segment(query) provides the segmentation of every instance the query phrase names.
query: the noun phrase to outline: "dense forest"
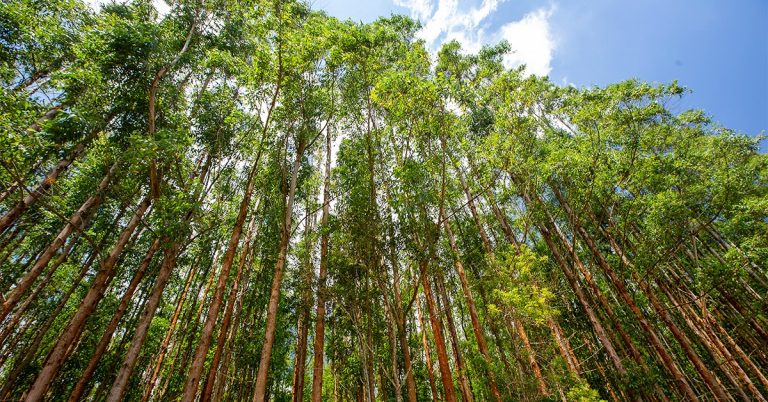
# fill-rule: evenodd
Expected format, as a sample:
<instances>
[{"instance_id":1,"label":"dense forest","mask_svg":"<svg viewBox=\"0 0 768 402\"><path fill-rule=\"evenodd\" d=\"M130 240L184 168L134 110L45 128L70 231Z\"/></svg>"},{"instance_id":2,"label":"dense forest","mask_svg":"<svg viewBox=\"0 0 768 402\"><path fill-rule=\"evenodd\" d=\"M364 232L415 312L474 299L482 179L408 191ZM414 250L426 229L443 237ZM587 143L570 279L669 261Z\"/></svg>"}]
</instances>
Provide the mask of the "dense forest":
<instances>
[{"instance_id":1,"label":"dense forest","mask_svg":"<svg viewBox=\"0 0 768 402\"><path fill-rule=\"evenodd\" d=\"M703 111L679 109L685 87L632 80L604 87L574 88L503 66L511 45L503 42L470 54L451 41L434 53L417 37L418 22L395 15L366 24L335 19L299 0L178 0L161 16L149 0L108 3L95 10L80 0L5 0L0 11L0 400L369 401L766 401L768 391L768 157L758 151L759 140L716 125Z\"/></svg>"}]
</instances>

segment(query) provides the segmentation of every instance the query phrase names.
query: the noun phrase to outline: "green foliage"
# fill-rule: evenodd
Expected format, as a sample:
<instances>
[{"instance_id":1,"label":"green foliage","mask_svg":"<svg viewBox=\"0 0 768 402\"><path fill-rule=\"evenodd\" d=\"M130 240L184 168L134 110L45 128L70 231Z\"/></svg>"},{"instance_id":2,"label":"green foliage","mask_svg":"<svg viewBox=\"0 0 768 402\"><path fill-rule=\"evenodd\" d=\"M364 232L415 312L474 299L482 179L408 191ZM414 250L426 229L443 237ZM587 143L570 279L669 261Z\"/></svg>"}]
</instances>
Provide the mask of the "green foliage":
<instances>
[{"instance_id":1,"label":"green foliage","mask_svg":"<svg viewBox=\"0 0 768 402\"><path fill-rule=\"evenodd\" d=\"M544 256L537 256L529 247L524 246L514 251L510 246L501 250L497 250L496 261L492 261L490 265L496 268L494 280L499 282L494 283L492 296L494 301L489 307L490 314L502 314L507 311L517 317L528 319L540 324L548 318L552 317L558 313L551 305L552 300L555 296L549 288L537 285L536 274L541 270L540 266L547 263L548 258Z\"/></svg>"},{"instance_id":2,"label":"green foliage","mask_svg":"<svg viewBox=\"0 0 768 402\"><path fill-rule=\"evenodd\" d=\"M577 385L573 387L568 391L567 396L567 401L584 402L604 402L605 400L601 399L597 391L591 388L588 383L582 382Z\"/></svg>"},{"instance_id":3,"label":"green foliage","mask_svg":"<svg viewBox=\"0 0 768 402\"><path fill-rule=\"evenodd\" d=\"M474 400L493 400L493 383L504 400L684 400L692 394L715 401L718 386L737 399L761 398L759 377L768 367L760 342L768 325L764 295L768 293L768 159L757 146L765 137L750 137L719 126L701 110L677 110L678 100L689 91L676 82L655 85L633 79L601 87L566 87L502 64L511 47L505 41L470 53L453 40L433 54L417 36L420 24L397 14L366 24L332 18L303 1L172 1L162 17L149 0L107 2L97 10L78 0L9 0L0 4L0 276L4 312L0 320L0 399L20 399L34 388L58 347L64 354L39 399L66 398L80 379L86 383L82 399L104 400L133 345L139 348L123 399L180 400L206 321L214 323L197 390L215 373L212 400L250 400L264 351L269 299L277 295L275 339L268 371L268 398L292 400L294 379L304 367L303 399L310 396L318 299L325 299L323 400L406 400L408 376L412 376L418 401L445 398L452 385L459 394L460 372L468 377ZM327 152L331 162L327 224L322 223ZM450 384L442 384L441 364L449 366ZM132 345L143 321L147 329L140 344ZM141 217L135 213L144 199L150 206ZM328 270L325 285L318 279L321 264ZM85 371L93 357L98 361L92 375ZM691 389L673 375L677 366ZM282 279L275 276L278 263L285 262ZM759 388L750 390L738 369ZM159 307L148 313L151 295Z\"/></svg>"}]
</instances>

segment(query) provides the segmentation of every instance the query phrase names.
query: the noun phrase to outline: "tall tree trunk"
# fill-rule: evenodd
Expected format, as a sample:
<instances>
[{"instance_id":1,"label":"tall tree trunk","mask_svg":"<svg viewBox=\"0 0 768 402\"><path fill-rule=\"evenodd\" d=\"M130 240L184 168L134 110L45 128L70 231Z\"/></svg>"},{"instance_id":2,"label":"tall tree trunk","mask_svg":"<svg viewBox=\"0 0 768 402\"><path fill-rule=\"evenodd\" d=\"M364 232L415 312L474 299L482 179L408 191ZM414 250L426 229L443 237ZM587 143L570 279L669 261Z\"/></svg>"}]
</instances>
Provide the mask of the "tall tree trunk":
<instances>
[{"instance_id":1,"label":"tall tree trunk","mask_svg":"<svg viewBox=\"0 0 768 402\"><path fill-rule=\"evenodd\" d=\"M765 402L766 401L744 370L739 364L737 360L725 346L719 338L693 310L688 303L682 303L673 293L663 281L657 279L656 283L662 292L677 310L690 329L698 338L710 355L718 364L734 386L734 391L738 392L743 401L747 401L751 400L744 391L745 386L757 401Z\"/></svg>"},{"instance_id":2,"label":"tall tree trunk","mask_svg":"<svg viewBox=\"0 0 768 402\"><path fill-rule=\"evenodd\" d=\"M609 321L613 323L616 331L626 347L630 350L630 354L637 363L647 371L647 366L640 352L634 344L632 339L624 328L619 318L605 295L595 280L591 272L587 269L579 256L575 246L575 238L572 243L563 232L548 211L545 211L547 218L568 255L581 274L592 294L607 316Z\"/></svg>"},{"instance_id":3,"label":"tall tree trunk","mask_svg":"<svg viewBox=\"0 0 768 402\"><path fill-rule=\"evenodd\" d=\"M491 358L488 349L471 290L455 239L455 237L451 229L449 221L443 216L444 221L443 224L453 255L455 268L460 281L461 287L466 300L474 335L477 342L478 348L488 368L486 372L491 390L491 393L495 401L500 402L501 396L497 386L495 376L491 368Z\"/></svg>"},{"instance_id":4,"label":"tall tree trunk","mask_svg":"<svg viewBox=\"0 0 768 402\"><path fill-rule=\"evenodd\" d=\"M143 310L129 347L119 371L106 399L109 402L117 402L122 400L129 380L134 368L156 310L161 300L163 291L168 281L172 270L176 266L176 261L182 245L181 241L177 241L168 245L165 249L162 263L146 305ZM168 239L162 242L167 244Z\"/></svg>"},{"instance_id":5,"label":"tall tree trunk","mask_svg":"<svg viewBox=\"0 0 768 402\"><path fill-rule=\"evenodd\" d=\"M558 345L558 348L564 360L569 371L579 377L581 371L579 361L571 347L567 337L564 335L561 327L552 317L548 317L547 324L552 332L555 339Z\"/></svg>"},{"instance_id":6,"label":"tall tree trunk","mask_svg":"<svg viewBox=\"0 0 768 402\"><path fill-rule=\"evenodd\" d=\"M385 311L387 336L389 343L389 351L391 376L391 380L393 387L395 402L402 402L402 385L400 381L397 347L398 340L397 331L397 319L396 314L393 310L392 305L385 299L384 307ZM382 371L381 376L384 376L384 368L382 364L380 367ZM382 399L386 400L386 399L382 394ZM383 389L384 384L382 384Z\"/></svg>"},{"instance_id":7,"label":"tall tree trunk","mask_svg":"<svg viewBox=\"0 0 768 402\"><path fill-rule=\"evenodd\" d=\"M91 267L96 258L96 254L92 253L87 260L79 272L73 283L58 302L56 307L42 325L35 329L35 337L25 347L26 351L22 359L5 378L5 383L0 391L0 400L6 400L13 387L16 383L19 376L31 363L37 352L40 344L57 317L66 306L71 296L80 286L81 282Z\"/></svg>"},{"instance_id":8,"label":"tall tree trunk","mask_svg":"<svg viewBox=\"0 0 768 402\"><path fill-rule=\"evenodd\" d=\"M159 239L155 239L152 243L134 275L125 292L116 311L104 331L86 367L72 391L68 400L70 402L76 402L82 399L85 388L96 370L103 354L107 349L117 327L120 321L128 309L129 305L134 293L144 276L154 256L160 245Z\"/></svg>"},{"instance_id":9,"label":"tall tree trunk","mask_svg":"<svg viewBox=\"0 0 768 402\"><path fill-rule=\"evenodd\" d=\"M535 353L531 345L525 329L522 323L518 320L512 324L515 328L525 347L528 357L529 363L536 379L539 390L542 396L549 396L549 391L542 375L541 370L534 353Z\"/></svg>"},{"instance_id":10,"label":"tall tree trunk","mask_svg":"<svg viewBox=\"0 0 768 402\"><path fill-rule=\"evenodd\" d=\"M462 400L466 402L473 401L472 391L467 376L467 368L462 354L456 329L452 309L445 286L443 273L439 271L435 273L436 287L438 291L438 304L444 312L445 317L450 339L459 378L460 389L462 394Z\"/></svg>"},{"instance_id":11,"label":"tall tree trunk","mask_svg":"<svg viewBox=\"0 0 768 402\"><path fill-rule=\"evenodd\" d=\"M55 345L49 354L44 365L25 398L27 402L37 401L43 398L48 388L63 364L68 352L78 340L84 328L86 320L95 310L116 272L116 264L118 259L151 203L151 198L145 198L138 206L131 219L119 236L117 241L108 255L100 264L100 268L89 290L77 311L57 340Z\"/></svg>"},{"instance_id":12,"label":"tall tree trunk","mask_svg":"<svg viewBox=\"0 0 768 402\"><path fill-rule=\"evenodd\" d=\"M422 285L429 313L430 321L435 342L436 352L438 357L438 361L444 392L444 397L446 401L455 402L456 398L451 372L442 329L442 325L439 320L439 313L437 310L436 304L428 278L429 275L422 275ZM422 265L422 272L425 272L423 265L429 264L427 260L423 260L419 263Z\"/></svg>"},{"instance_id":13,"label":"tall tree trunk","mask_svg":"<svg viewBox=\"0 0 768 402\"><path fill-rule=\"evenodd\" d=\"M0 310L0 322L4 320L7 315L39 276L59 249L65 243L67 239L73 231L82 230L87 216L91 211L100 205L103 199L103 194L117 168L117 163L114 163L99 184L95 193L87 199L64 226L60 232L56 237L40 256L32 267L24 276L14 289L9 293Z\"/></svg>"},{"instance_id":14,"label":"tall tree trunk","mask_svg":"<svg viewBox=\"0 0 768 402\"><path fill-rule=\"evenodd\" d=\"M6 231L6 229L13 225L20 216L24 212L33 205L41 198L46 195L62 173L66 171L75 160L85 151L87 146L96 138L101 128L93 131L84 139L68 152L67 156L62 159L57 163L40 183L1 217L0 218L0 234ZM107 121L111 120L110 116Z\"/></svg>"},{"instance_id":15,"label":"tall tree trunk","mask_svg":"<svg viewBox=\"0 0 768 402\"><path fill-rule=\"evenodd\" d=\"M463 190L467 199L467 204L477 228L484 248L491 261L495 261L493 248L480 216L475 205L474 200L463 173L460 169L456 169L458 173ZM522 340L528 356L528 359L538 383L539 389L543 396L550 394L543 379L535 354L529 342L527 342L527 335L519 320L516 324L516 329ZM514 240L513 244L518 243Z\"/></svg>"},{"instance_id":16,"label":"tall tree trunk","mask_svg":"<svg viewBox=\"0 0 768 402\"><path fill-rule=\"evenodd\" d=\"M388 207L387 212L388 216L389 244L389 257L392 270L392 282L393 302L392 309L396 319L398 340L403 354L405 377L407 394L409 402L416 402L417 398L415 377L414 375L412 355L408 339L406 324L406 316L407 312L403 310L403 303L400 285L401 280L400 275L400 268L397 253L398 249L395 240L394 223L392 214L392 210ZM385 195L388 203L391 204L391 193L388 185L385 189Z\"/></svg>"},{"instance_id":17,"label":"tall tree trunk","mask_svg":"<svg viewBox=\"0 0 768 402\"><path fill-rule=\"evenodd\" d=\"M211 399L215 401L226 400L224 397L224 393L229 389L232 382L226 383L228 376L227 376L230 365L232 353L234 347L233 343L238 331L240 325L243 297L244 290L238 299L235 312L234 313L235 321L233 322L232 329L229 333L226 342L227 349L222 362L221 371L216 375L223 380L217 382L217 387Z\"/></svg>"},{"instance_id":18,"label":"tall tree trunk","mask_svg":"<svg viewBox=\"0 0 768 402\"><path fill-rule=\"evenodd\" d=\"M66 261L75 245L79 241L79 236L75 236L65 248L63 252L59 255L46 275L36 286L14 313L11 319L5 325L5 327L0 335L0 345L4 345L7 338L14 330L24 316L26 311L29 307L33 303L54 277L54 274L60 265Z\"/></svg>"},{"instance_id":19,"label":"tall tree trunk","mask_svg":"<svg viewBox=\"0 0 768 402\"><path fill-rule=\"evenodd\" d=\"M671 361L671 357L660 341L658 336L628 292L623 282L603 257L592 238L582 225L579 218L574 212L555 185L551 187L556 197L568 216L575 230L584 241L601 268L612 283L624 302L628 305L649 337L652 343L662 357L665 362L669 361L668 367L676 378L682 375ZM705 365L669 315L666 309L661 306L652 290L645 281L640 280L633 271L633 278L638 284L649 299L654 309L669 329L712 392L721 400L729 400L729 396L715 377ZM677 380L688 396L687 384ZM694 394L691 389L690 394Z\"/></svg>"},{"instance_id":20,"label":"tall tree trunk","mask_svg":"<svg viewBox=\"0 0 768 402\"><path fill-rule=\"evenodd\" d=\"M210 367L208 376L206 380L202 396L201 401L206 402L210 401L218 369L219 364L225 341L229 332L232 315L239 290L244 267L249 257L250 246L256 221L253 217L248 228L237 271L229 296L217 341L217 345ZM225 254L225 263L227 258Z\"/></svg>"},{"instance_id":21,"label":"tall tree trunk","mask_svg":"<svg viewBox=\"0 0 768 402\"><path fill-rule=\"evenodd\" d=\"M254 185L255 175L259 165L258 157L249 174L245 192L242 199L237 217L222 264L212 301L209 307L195 354L183 393L182 400L187 401L193 401L196 397L198 386L204 363L218 317L229 274L240 240L240 236L247 216Z\"/></svg>"},{"instance_id":22,"label":"tall tree trunk","mask_svg":"<svg viewBox=\"0 0 768 402\"><path fill-rule=\"evenodd\" d=\"M139 320L149 298L151 291L147 289L142 295L141 299L136 305L137 308L133 311L131 316L126 324L126 328L135 328L137 323ZM94 395L93 400L100 401L104 400L106 394L110 389L111 381L110 383L111 376L99 382L99 384L93 392L86 391L86 395L91 393ZM116 356L122 356L125 349L132 337L130 332L124 332L119 342L114 348L113 354ZM114 373L118 370L118 366L121 361L118 359L112 359L112 362L103 371L107 373Z\"/></svg>"},{"instance_id":23,"label":"tall tree trunk","mask_svg":"<svg viewBox=\"0 0 768 402\"><path fill-rule=\"evenodd\" d=\"M253 398L254 402L265 400L270 359L275 338L277 319L277 311L281 290L282 279L290 237L292 218L292 213L297 180L306 143L303 138L298 140L295 159L288 192L286 199L279 248L267 311L265 330L265 338L260 359Z\"/></svg>"},{"instance_id":24,"label":"tall tree trunk","mask_svg":"<svg viewBox=\"0 0 768 402\"><path fill-rule=\"evenodd\" d=\"M322 392L324 356L325 316L326 312L325 305L326 279L328 268L329 233L328 228L330 210L330 184L331 154L332 138L329 126L326 138L326 150L325 173L323 188L323 204L321 221L322 231L320 243L320 263L316 298L317 302L316 315L316 324L313 349L314 350L313 367L313 377L311 402L320 402L322 399Z\"/></svg>"},{"instance_id":25,"label":"tall tree trunk","mask_svg":"<svg viewBox=\"0 0 768 402\"><path fill-rule=\"evenodd\" d=\"M297 339L292 386L293 398L294 402L299 402L303 401L307 355L308 349L308 339L312 301L312 285L314 273L314 268L312 264L312 256L309 248L311 231L316 224L316 212L311 211L309 202L307 201L305 211L304 240L308 251L305 260L301 262L301 266L299 274L299 283L300 304L298 308Z\"/></svg>"},{"instance_id":26,"label":"tall tree trunk","mask_svg":"<svg viewBox=\"0 0 768 402\"><path fill-rule=\"evenodd\" d=\"M162 341L150 375L150 378L145 388L142 398L142 402L145 402L149 400L156 382L166 354L169 346L170 340L174 332L183 308L185 304L189 289L196 275L199 261L192 266L188 273L184 288L177 303L167 331ZM202 282L196 293L199 294L199 289L202 285ZM204 273L209 272L206 269Z\"/></svg>"},{"instance_id":27,"label":"tall tree trunk","mask_svg":"<svg viewBox=\"0 0 768 402\"><path fill-rule=\"evenodd\" d=\"M538 225L542 236L549 249L565 276L569 284L591 324L599 341L605 349L615 369L622 375L626 375L626 370L615 348L609 338L606 331L592 307L586 295L579 284L575 273L572 271L567 262L560 252L552 237L552 233L554 229L550 230L552 222ZM531 202L530 198L525 195L523 196L529 204Z\"/></svg>"},{"instance_id":28,"label":"tall tree trunk","mask_svg":"<svg viewBox=\"0 0 768 402\"><path fill-rule=\"evenodd\" d=\"M421 331L422 345L425 356L425 363L428 375L429 383L433 401L437 402L440 398L436 384L435 378L434 376L432 359L426 332L426 324L422 314L421 301L417 299L416 305Z\"/></svg>"}]
</instances>

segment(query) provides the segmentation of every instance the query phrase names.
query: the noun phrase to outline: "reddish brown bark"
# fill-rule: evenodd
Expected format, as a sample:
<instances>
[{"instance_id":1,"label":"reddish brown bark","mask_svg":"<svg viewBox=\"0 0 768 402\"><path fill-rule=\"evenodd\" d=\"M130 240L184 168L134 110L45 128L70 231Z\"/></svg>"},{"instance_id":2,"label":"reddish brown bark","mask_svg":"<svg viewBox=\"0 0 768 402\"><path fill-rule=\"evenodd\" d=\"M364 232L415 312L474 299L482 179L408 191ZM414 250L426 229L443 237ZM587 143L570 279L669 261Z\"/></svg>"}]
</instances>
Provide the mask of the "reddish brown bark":
<instances>
[{"instance_id":1,"label":"reddish brown bark","mask_svg":"<svg viewBox=\"0 0 768 402\"><path fill-rule=\"evenodd\" d=\"M451 402L457 401L455 392L445 344L445 341L442 330L442 324L440 323L436 304L428 278L428 275L422 275L422 286L429 314L430 323L434 337L436 351L438 358L438 364L440 371L443 387L445 400ZM421 260L422 272L424 269L423 265L428 264L428 260Z\"/></svg>"},{"instance_id":2,"label":"reddish brown bark","mask_svg":"<svg viewBox=\"0 0 768 402\"><path fill-rule=\"evenodd\" d=\"M543 377L540 367L534 354L535 353L531 345L523 324L519 320L513 324L516 328L518 334L522 340L527 353L530 366L536 378L539 391L543 396L549 395L549 391Z\"/></svg>"},{"instance_id":3,"label":"reddish brown bark","mask_svg":"<svg viewBox=\"0 0 768 402\"><path fill-rule=\"evenodd\" d=\"M122 400L125 393L128 382L134 368L156 310L160 302L164 290L170 276L172 270L175 266L178 255L181 248L181 242L174 242L167 246L164 251L163 261L162 263L149 297L140 317L130 345L119 371L107 396L106 400L110 402L117 402ZM165 238L165 243L169 240Z\"/></svg>"},{"instance_id":4,"label":"reddish brown bark","mask_svg":"<svg viewBox=\"0 0 768 402\"><path fill-rule=\"evenodd\" d=\"M326 278L328 269L328 259L329 239L328 226L330 211L330 179L331 157L331 145L332 139L329 127L326 139L326 151L325 174L323 189L323 204L321 221L322 231L320 246L320 261L317 292L316 324L313 350L314 350L312 391L311 398L312 402L320 402L322 399L322 388L324 359L325 309Z\"/></svg>"},{"instance_id":5,"label":"reddish brown bark","mask_svg":"<svg viewBox=\"0 0 768 402\"><path fill-rule=\"evenodd\" d=\"M421 301L417 301L416 304L419 322L420 321L422 345L425 357L425 362L428 375L429 383L433 401L437 402L440 398L436 385L433 369L433 364L426 332L426 324L422 314Z\"/></svg>"},{"instance_id":6,"label":"reddish brown bark","mask_svg":"<svg viewBox=\"0 0 768 402\"><path fill-rule=\"evenodd\" d=\"M552 332L558 346L558 348L564 360L569 371L577 376L580 376L581 369L578 359L572 349L568 338L564 335L561 327L553 318L549 317L547 320L547 324Z\"/></svg>"},{"instance_id":7,"label":"reddish brown bark","mask_svg":"<svg viewBox=\"0 0 768 402\"><path fill-rule=\"evenodd\" d=\"M5 379L5 383L0 391L0 400L5 400L15 384L18 377L31 363L37 352L40 344L43 340L44 336L48 331L58 316L64 308L72 295L79 287L82 280L90 269L96 258L96 254L91 254L74 280L73 283L61 298L56 307L45 322L35 330L35 335L31 342L25 346L26 352L21 360L8 375Z\"/></svg>"},{"instance_id":8,"label":"reddish brown bark","mask_svg":"<svg viewBox=\"0 0 768 402\"><path fill-rule=\"evenodd\" d=\"M81 335L87 319L95 310L98 303L102 299L107 288L116 271L115 266L120 255L127 244L151 202L149 198L145 198L138 206L133 216L119 236L116 243L107 256L100 264L100 268L88 292L67 327L60 335L48 356L44 365L26 396L25 400L30 402L42 399L51 383L57 374L69 352Z\"/></svg>"},{"instance_id":9,"label":"reddish brown bark","mask_svg":"<svg viewBox=\"0 0 768 402\"><path fill-rule=\"evenodd\" d=\"M149 381L145 388L142 398L142 402L145 402L149 400L156 382L170 342L171 337L174 333L183 307L187 297L190 286L197 272L197 262L189 271L184 288L178 301L169 325L158 352L150 377Z\"/></svg>"},{"instance_id":10,"label":"reddish brown bark","mask_svg":"<svg viewBox=\"0 0 768 402\"><path fill-rule=\"evenodd\" d=\"M247 216L254 185L254 180L258 165L258 157L249 174L248 179L237 217L222 264L212 301L209 307L195 354L183 393L182 400L191 401L195 399L201 374L212 336L218 317L229 275L240 240L240 236Z\"/></svg>"},{"instance_id":11,"label":"reddish brown bark","mask_svg":"<svg viewBox=\"0 0 768 402\"><path fill-rule=\"evenodd\" d=\"M435 272L435 280L437 291L437 300L439 309L443 311L445 318L452 350L456 364L457 372L459 379L460 390L462 394L462 400L470 402L474 400L467 375L467 368L465 364L463 356L461 352L450 300L445 289L444 279L441 272Z\"/></svg>"},{"instance_id":12,"label":"reddish brown bark","mask_svg":"<svg viewBox=\"0 0 768 402\"><path fill-rule=\"evenodd\" d=\"M88 144L96 137L98 130L95 130L72 149L65 158L61 159L38 185L19 201L4 215L0 219L0 235L17 220L23 212L33 205L48 192L61 174L67 170L74 161L85 151Z\"/></svg>"},{"instance_id":13,"label":"reddish brown bark","mask_svg":"<svg viewBox=\"0 0 768 402\"><path fill-rule=\"evenodd\" d=\"M301 298L298 310L297 336L294 363L294 369L292 385L293 401L298 402L303 401L308 343L310 312L313 301L311 292L314 270L310 254L308 252L301 264L299 292ZM308 202L305 209L305 216L304 241L309 245L310 233L316 222L316 213L311 210Z\"/></svg>"},{"instance_id":14,"label":"reddish brown bark","mask_svg":"<svg viewBox=\"0 0 768 402\"><path fill-rule=\"evenodd\" d=\"M271 355L275 337L277 318L277 310L280 297L282 280L290 234L293 213L292 212L298 175L306 143L305 139L300 139L297 144L296 155L287 196L284 205L283 223L281 227L281 236L277 260L268 304L265 331L265 338L260 359L253 398L254 402L266 400L267 379Z\"/></svg>"},{"instance_id":15,"label":"reddish brown bark","mask_svg":"<svg viewBox=\"0 0 768 402\"><path fill-rule=\"evenodd\" d=\"M576 231L585 243L603 271L610 280L620 297L630 309L647 335L652 345L661 358L667 368L675 378L681 390L690 400L698 400L697 396L685 379L683 374L677 366L658 335L634 300L630 295L623 282L605 260L591 237L582 226L578 218L555 186L553 190L560 204L564 209ZM688 344L682 340L679 330L665 315L666 311L651 300L653 307L681 344L684 343L683 348L689 358L694 364L711 390L722 400L729 400L724 391ZM649 298L654 296L641 280L640 284L646 294Z\"/></svg>"},{"instance_id":16,"label":"reddish brown bark","mask_svg":"<svg viewBox=\"0 0 768 402\"><path fill-rule=\"evenodd\" d=\"M486 372L488 376L489 385L491 389L491 393L493 397L497 402L501 402L501 396L497 386L495 377L492 370L490 369L491 359L485 338L467 276L463 266L453 232L452 232L449 221L444 216L444 227L454 259L454 266L457 272L470 315L474 335L478 345L479 350L489 368Z\"/></svg>"},{"instance_id":17,"label":"reddish brown bark","mask_svg":"<svg viewBox=\"0 0 768 402\"><path fill-rule=\"evenodd\" d=\"M560 252L552 237L550 229L548 228L550 223L540 225L539 229L546 244L556 260L589 320L597 337L602 345L605 349L615 369L622 375L626 375L626 370L615 348L609 338L607 333L592 307L588 299L577 280L576 276L569 266L567 262Z\"/></svg>"},{"instance_id":18,"label":"reddish brown bark","mask_svg":"<svg viewBox=\"0 0 768 402\"><path fill-rule=\"evenodd\" d=\"M103 354L107 349L117 327L120 321L126 312L134 293L144 276L160 244L159 239L155 239L152 243L134 275L125 292L116 311L104 331L86 367L72 391L69 398L69 402L75 402L81 400L86 387L96 369Z\"/></svg>"},{"instance_id":19,"label":"reddish brown bark","mask_svg":"<svg viewBox=\"0 0 768 402\"><path fill-rule=\"evenodd\" d=\"M54 274L60 265L64 263L77 242L78 238L76 235L69 243L58 257L43 279L36 285L32 292L28 295L24 301L17 309L9 322L6 323L2 333L0 333L0 345L4 345L7 338L16 328L16 326L23 317L26 311L32 303L45 288L48 284L54 278ZM0 359L0 367L2 364L2 359Z\"/></svg>"},{"instance_id":20,"label":"reddish brown bark","mask_svg":"<svg viewBox=\"0 0 768 402\"><path fill-rule=\"evenodd\" d=\"M249 257L250 245L256 221L254 217L249 225L246 237L242 251L236 275L230 291L220 331L217 340L217 344L203 391L200 401L207 402L211 400L212 393L218 370L220 360L225 342L230 329L230 324L240 286L243 270Z\"/></svg>"},{"instance_id":21,"label":"reddish brown bark","mask_svg":"<svg viewBox=\"0 0 768 402\"><path fill-rule=\"evenodd\" d=\"M3 321L7 315L19 301L23 295L40 275L59 249L66 241L72 232L83 229L84 223L89 212L100 205L103 199L103 192L108 185L117 167L117 163L114 163L99 184L95 193L87 199L64 226L56 237L42 253L29 271L24 276L13 290L9 293L0 310L0 321Z\"/></svg>"}]
</instances>

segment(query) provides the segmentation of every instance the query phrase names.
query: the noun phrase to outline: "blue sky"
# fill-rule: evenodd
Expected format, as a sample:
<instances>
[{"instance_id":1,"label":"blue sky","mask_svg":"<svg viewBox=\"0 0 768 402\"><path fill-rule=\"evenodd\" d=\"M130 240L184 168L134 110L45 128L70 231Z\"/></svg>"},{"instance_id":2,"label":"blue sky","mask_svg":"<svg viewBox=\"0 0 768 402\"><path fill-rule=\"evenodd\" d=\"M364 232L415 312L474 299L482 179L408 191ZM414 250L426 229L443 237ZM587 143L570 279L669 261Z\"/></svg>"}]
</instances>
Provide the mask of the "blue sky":
<instances>
[{"instance_id":1,"label":"blue sky","mask_svg":"<svg viewBox=\"0 0 768 402\"><path fill-rule=\"evenodd\" d=\"M631 78L652 82L669 82L674 80L694 91L674 106L677 111L693 108L703 109L719 124L749 135L768 131L768 0L654 0L632 1L606 0L554 0L550 1L512 0L310 0L313 8L326 10L330 15L366 22L394 13L410 15L425 24L419 35L435 50L445 40L457 39L469 50L478 49L482 44L507 39L517 51L505 60L509 66L526 63L532 72L541 75L548 74L554 82L579 86L602 85ZM768 141L762 141L761 149L768 152Z\"/></svg>"}]
</instances>

